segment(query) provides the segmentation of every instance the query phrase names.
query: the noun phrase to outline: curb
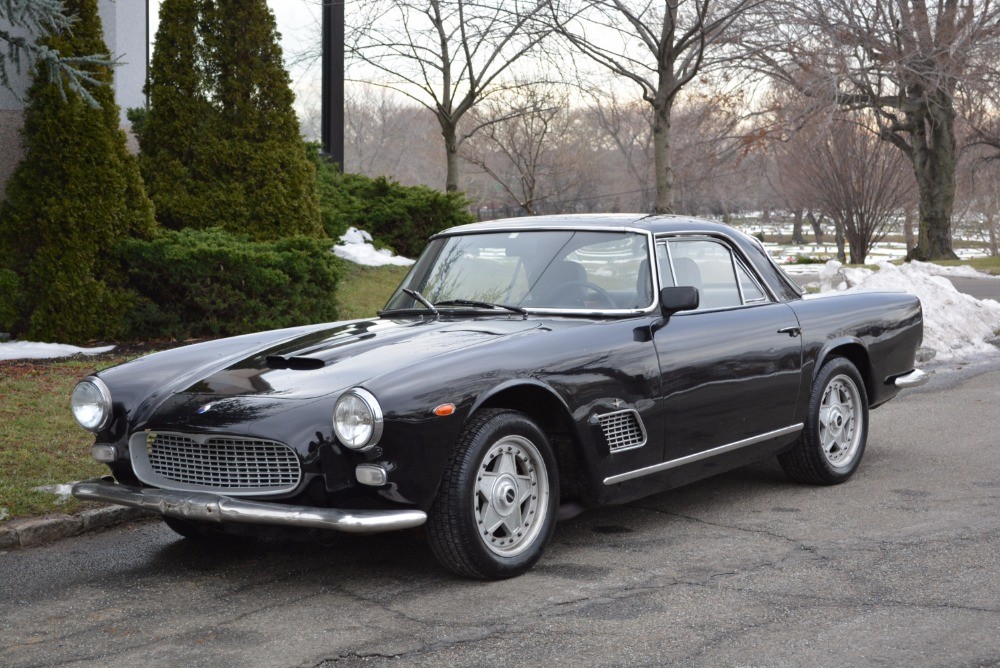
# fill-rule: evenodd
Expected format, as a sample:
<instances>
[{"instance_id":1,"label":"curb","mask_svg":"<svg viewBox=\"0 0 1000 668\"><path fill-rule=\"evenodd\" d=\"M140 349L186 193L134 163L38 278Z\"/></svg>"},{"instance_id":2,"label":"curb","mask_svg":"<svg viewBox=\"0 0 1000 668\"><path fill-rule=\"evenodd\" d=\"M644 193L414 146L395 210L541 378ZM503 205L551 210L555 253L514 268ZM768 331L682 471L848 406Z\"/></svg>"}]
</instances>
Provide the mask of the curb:
<instances>
[{"instance_id":1,"label":"curb","mask_svg":"<svg viewBox=\"0 0 1000 668\"><path fill-rule=\"evenodd\" d=\"M0 550L37 546L92 531L113 526L137 519L152 517L151 513L134 508L115 506L107 506L71 515L59 514L37 519L13 520L0 525Z\"/></svg>"}]
</instances>

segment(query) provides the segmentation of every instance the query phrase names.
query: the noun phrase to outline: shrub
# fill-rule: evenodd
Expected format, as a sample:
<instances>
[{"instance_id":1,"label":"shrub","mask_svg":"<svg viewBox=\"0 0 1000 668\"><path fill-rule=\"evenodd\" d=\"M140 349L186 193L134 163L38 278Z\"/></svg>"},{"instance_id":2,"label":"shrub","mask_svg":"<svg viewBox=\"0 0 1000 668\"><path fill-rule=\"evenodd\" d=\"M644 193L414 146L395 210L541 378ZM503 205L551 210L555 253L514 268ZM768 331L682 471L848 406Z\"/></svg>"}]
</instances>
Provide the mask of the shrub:
<instances>
[{"instance_id":1,"label":"shrub","mask_svg":"<svg viewBox=\"0 0 1000 668\"><path fill-rule=\"evenodd\" d=\"M264 0L223 1L205 0L163 0L147 89L151 106L136 128L142 153L139 159L150 196L156 204L159 223L173 229L219 227L260 240L296 235L322 236L314 169L306 155L294 109L288 74L283 67L275 20Z\"/></svg>"},{"instance_id":2,"label":"shrub","mask_svg":"<svg viewBox=\"0 0 1000 668\"><path fill-rule=\"evenodd\" d=\"M468 212L468 202L462 193L444 193L422 186L403 186L382 176L374 179L358 174L342 173L321 157L317 145L310 145L309 152L317 170L322 220L327 236L337 239L351 226L368 231L378 243L391 247L401 255L414 257L420 253L430 235L453 226L473 222L473 217Z\"/></svg>"},{"instance_id":3,"label":"shrub","mask_svg":"<svg viewBox=\"0 0 1000 668\"><path fill-rule=\"evenodd\" d=\"M113 337L120 333L130 301L121 273L110 257L109 249L121 238L150 235L154 227L152 205L146 196L135 159L127 152L125 135L119 126L119 110L114 101L111 69L83 60L79 67L100 84L92 88L94 106L64 85L62 90L44 74L37 74L28 92L23 133L26 155L8 182L6 200L0 210L0 269L5 269L3 282L16 288L2 300L0 317L13 334L34 339L80 342L99 337ZM65 13L77 17L71 30L45 39L43 43L68 58L107 53L95 0L64 0Z\"/></svg>"},{"instance_id":4,"label":"shrub","mask_svg":"<svg viewBox=\"0 0 1000 668\"><path fill-rule=\"evenodd\" d=\"M328 251L332 242L302 236L290 237L274 242L255 242L217 228L203 230L165 231L152 241L130 240L121 243L118 255L128 269L130 283L140 297L131 322L131 335L143 338L178 338L225 336L336 319L335 293L338 280L336 258Z\"/></svg>"},{"instance_id":5,"label":"shrub","mask_svg":"<svg viewBox=\"0 0 1000 668\"><path fill-rule=\"evenodd\" d=\"M17 273L10 269L0 268L0 332L10 333L21 308L20 301L22 297L21 288L21 280Z\"/></svg>"}]
</instances>

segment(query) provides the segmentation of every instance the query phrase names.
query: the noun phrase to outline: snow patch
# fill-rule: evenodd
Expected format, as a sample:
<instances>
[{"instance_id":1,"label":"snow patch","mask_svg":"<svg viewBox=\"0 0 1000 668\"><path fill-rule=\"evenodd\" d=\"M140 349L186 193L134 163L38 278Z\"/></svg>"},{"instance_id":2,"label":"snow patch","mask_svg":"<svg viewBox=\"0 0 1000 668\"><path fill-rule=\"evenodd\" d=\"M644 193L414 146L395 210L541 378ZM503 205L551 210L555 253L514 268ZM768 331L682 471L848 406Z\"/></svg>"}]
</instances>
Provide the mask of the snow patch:
<instances>
[{"instance_id":1,"label":"snow patch","mask_svg":"<svg viewBox=\"0 0 1000 668\"><path fill-rule=\"evenodd\" d=\"M25 359L47 359L70 356L75 354L94 355L108 352L114 349L115 345L90 348L84 348L63 344L30 342L24 341L13 341L0 344L0 360Z\"/></svg>"},{"instance_id":2,"label":"snow patch","mask_svg":"<svg viewBox=\"0 0 1000 668\"><path fill-rule=\"evenodd\" d=\"M936 361L975 361L985 356L994 356L1000 353L995 343L1000 326L1000 303L991 299L980 300L958 291L944 275L970 276L966 273L939 272L940 269L963 269L938 267L927 263L913 262L897 266L887 262L880 263L878 272L863 268L842 268L839 262L829 261L820 272L821 290L826 291L855 291L906 292L916 295L920 300L923 308L924 330L923 346L934 351Z\"/></svg>"},{"instance_id":3,"label":"snow patch","mask_svg":"<svg viewBox=\"0 0 1000 668\"><path fill-rule=\"evenodd\" d=\"M413 264L414 260L395 255L387 249L375 249L372 243L372 236L367 232L350 227L344 235L340 237L341 243L333 247L333 251L336 256L361 265L374 267L387 265L408 266Z\"/></svg>"},{"instance_id":4,"label":"snow patch","mask_svg":"<svg viewBox=\"0 0 1000 668\"><path fill-rule=\"evenodd\" d=\"M69 500L72 494L72 487L74 483L66 483L68 484L45 485L33 488L34 491L53 494L57 496L56 503L61 504Z\"/></svg>"}]
</instances>

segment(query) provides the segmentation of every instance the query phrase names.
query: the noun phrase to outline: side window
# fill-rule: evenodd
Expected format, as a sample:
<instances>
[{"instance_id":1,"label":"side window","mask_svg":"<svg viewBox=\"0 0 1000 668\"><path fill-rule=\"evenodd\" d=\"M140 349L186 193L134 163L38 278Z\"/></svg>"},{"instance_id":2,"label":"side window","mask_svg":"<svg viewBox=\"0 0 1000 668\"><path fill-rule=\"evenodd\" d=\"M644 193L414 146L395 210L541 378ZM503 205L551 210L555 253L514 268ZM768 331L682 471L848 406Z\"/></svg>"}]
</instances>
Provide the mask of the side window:
<instances>
[{"instance_id":1,"label":"side window","mask_svg":"<svg viewBox=\"0 0 1000 668\"><path fill-rule=\"evenodd\" d=\"M700 310L740 306L742 302L735 269L735 264L730 250L720 242L702 239L679 240L669 240L669 250L672 268L678 286L695 286L700 292Z\"/></svg>"},{"instance_id":2,"label":"side window","mask_svg":"<svg viewBox=\"0 0 1000 668\"><path fill-rule=\"evenodd\" d=\"M767 297L758 283L750 275L740 261L736 265L743 297L745 303L754 303L767 301Z\"/></svg>"},{"instance_id":3,"label":"side window","mask_svg":"<svg viewBox=\"0 0 1000 668\"><path fill-rule=\"evenodd\" d=\"M676 286L667 251L667 247L666 243L662 242L656 244L656 249L657 263L659 268L660 287L672 287Z\"/></svg>"}]
</instances>

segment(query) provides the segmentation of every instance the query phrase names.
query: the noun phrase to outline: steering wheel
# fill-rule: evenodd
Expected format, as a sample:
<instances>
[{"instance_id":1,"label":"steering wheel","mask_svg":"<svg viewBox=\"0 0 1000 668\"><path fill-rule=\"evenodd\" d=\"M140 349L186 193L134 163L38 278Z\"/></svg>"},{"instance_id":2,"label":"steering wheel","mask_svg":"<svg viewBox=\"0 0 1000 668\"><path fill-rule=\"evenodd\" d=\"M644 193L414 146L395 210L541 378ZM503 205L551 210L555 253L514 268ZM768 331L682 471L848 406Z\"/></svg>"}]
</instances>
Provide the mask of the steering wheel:
<instances>
[{"instance_id":1,"label":"steering wheel","mask_svg":"<svg viewBox=\"0 0 1000 668\"><path fill-rule=\"evenodd\" d=\"M573 287L582 287L591 291L597 295L604 303L603 305L612 308L617 308L617 304L607 291L600 286L588 281L573 280L562 283L545 293L545 300Z\"/></svg>"}]
</instances>

